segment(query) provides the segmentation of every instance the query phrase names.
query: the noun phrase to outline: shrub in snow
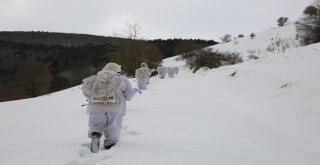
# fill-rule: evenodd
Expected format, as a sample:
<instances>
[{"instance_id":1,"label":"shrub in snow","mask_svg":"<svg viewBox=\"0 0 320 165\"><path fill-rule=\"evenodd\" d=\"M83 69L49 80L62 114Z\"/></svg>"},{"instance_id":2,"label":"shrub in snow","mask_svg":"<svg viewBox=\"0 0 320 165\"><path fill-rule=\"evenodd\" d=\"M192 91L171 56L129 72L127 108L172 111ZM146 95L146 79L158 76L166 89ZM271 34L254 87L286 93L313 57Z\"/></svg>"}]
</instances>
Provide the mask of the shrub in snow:
<instances>
[{"instance_id":1,"label":"shrub in snow","mask_svg":"<svg viewBox=\"0 0 320 165\"><path fill-rule=\"evenodd\" d=\"M274 53L275 49L276 48L271 45L268 45L266 49L266 51Z\"/></svg>"},{"instance_id":2,"label":"shrub in snow","mask_svg":"<svg viewBox=\"0 0 320 165\"><path fill-rule=\"evenodd\" d=\"M249 49L251 50L247 50L247 53L250 55L255 55L256 54L256 50L254 49Z\"/></svg>"},{"instance_id":3,"label":"shrub in snow","mask_svg":"<svg viewBox=\"0 0 320 165\"><path fill-rule=\"evenodd\" d=\"M256 60L260 58L259 57L255 55L250 55L249 54L248 59L252 60Z\"/></svg>"},{"instance_id":4,"label":"shrub in snow","mask_svg":"<svg viewBox=\"0 0 320 165\"><path fill-rule=\"evenodd\" d=\"M230 34L226 34L220 38L222 42L222 43L226 43L231 41L232 39L232 35Z\"/></svg>"},{"instance_id":5,"label":"shrub in snow","mask_svg":"<svg viewBox=\"0 0 320 165\"><path fill-rule=\"evenodd\" d=\"M252 32L250 35L251 40L252 39L256 37L256 35Z\"/></svg>"},{"instance_id":6,"label":"shrub in snow","mask_svg":"<svg viewBox=\"0 0 320 165\"><path fill-rule=\"evenodd\" d=\"M273 54L276 50L278 53L282 52L286 52L284 51L288 48L290 48L290 44L289 41L281 38L275 37L277 38L272 39L271 44L267 46L266 50L270 52L273 52Z\"/></svg>"},{"instance_id":7,"label":"shrub in snow","mask_svg":"<svg viewBox=\"0 0 320 165\"><path fill-rule=\"evenodd\" d=\"M279 27L283 26L287 24L289 20L287 17L282 17L278 18L277 22Z\"/></svg>"},{"instance_id":8,"label":"shrub in snow","mask_svg":"<svg viewBox=\"0 0 320 165\"><path fill-rule=\"evenodd\" d=\"M238 34L238 38L240 38L244 37L244 34Z\"/></svg>"},{"instance_id":9,"label":"shrub in snow","mask_svg":"<svg viewBox=\"0 0 320 165\"><path fill-rule=\"evenodd\" d=\"M248 52L248 59L252 60L256 60L260 58L256 55L256 50L254 49L246 51Z\"/></svg>"},{"instance_id":10,"label":"shrub in snow","mask_svg":"<svg viewBox=\"0 0 320 165\"><path fill-rule=\"evenodd\" d=\"M237 73L237 71L236 71L231 74L230 75L231 77L235 77Z\"/></svg>"},{"instance_id":11,"label":"shrub in snow","mask_svg":"<svg viewBox=\"0 0 320 165\"><path fill-rule=\"evenodd\" d=\"M223 53L216 50L214 51L210 48L206 48L208 49L202 49L186 53L180 57L182 58L180 59L184 59L186 60L186 64L190 70L194 73L197 71L201 68L203 68L210 69L219 67L223 65L232 65L234 64L243 62L242 58L239 55L239 53L235 53L225 52Z\"/></svg>"}]
</instances>

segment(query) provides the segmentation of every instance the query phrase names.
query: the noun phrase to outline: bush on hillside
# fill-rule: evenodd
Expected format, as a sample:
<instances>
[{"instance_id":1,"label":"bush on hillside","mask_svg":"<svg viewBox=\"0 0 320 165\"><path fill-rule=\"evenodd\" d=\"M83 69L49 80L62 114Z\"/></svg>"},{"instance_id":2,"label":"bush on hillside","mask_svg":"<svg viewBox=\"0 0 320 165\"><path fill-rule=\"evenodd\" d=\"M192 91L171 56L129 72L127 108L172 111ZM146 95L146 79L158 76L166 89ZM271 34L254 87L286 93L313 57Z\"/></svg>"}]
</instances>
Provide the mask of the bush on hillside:
<instances>
[{"instance_id":1,"label":"bush on hillside","mask_svg":"<svg viewBox=\"0 0 320 165\"><path fill-rule=\"evenodd\" d=\"M244 34L238 34L238 38L243 38L244 36Z\"/></svg>"},{"instance_id":2,"label":"bush on hillside","mask_svg":"<svg viewBox=\"0 0 320 165\"><path fill-rule=\"evenodd\" d=\"M284 53L286 49L290 48L290 44L288 40L280 38L281 37L275 37L277 38L272 38L271 44L267 46L269 47L266 48L266 50L273 53L277 52L278 53L282 52Z\"/></svg>"},{"instance_id":3,"label":"bush on hillside","mask_svg":"<svg viewBox=\"0 0 320 165\"><path fill-rule=\"evenodd\" d=\"M278 17L277 23L279 27L281 27L287 24L289 20L287 17L280 17L279 19Z\"/></svg>"},{"instance_id":4,"label":"bush on hillside","mask_svg":"<svg viewBox=\"0 0 320 165\"><path fill-rule=\"evenodd\" d=\"M313 4L306 7L301 18L296 22L297 28L297 32L299 36L299 40L302 45L307 45L315 43L320 42L320 0L315 0Z\"/></svg>"},{"instance_id":5,"label":"bush on hillside","mask_svg":"<svg viewBox=\"0 0 320 165\"><path fill-rule=\"evenodd\" d=\"M222 42L223 43L227 43L231 41L232 39L232 35L230 34L226 34L220 38Z\"/></svg>"},{"instance_id":6,"label":"bush on hillside","mask_svg":"<svg viewBox=\"0 0 320 165\"><path fill-rule=\"evenodd\" d=\"M248 59L256 60L260 58L256 55L256 50L254 49L252 49L247 51L248 55Z\"/></svg>"},{"instance_id":7,"label":"bush on hillside","mask_svg":"<svg viewBox=\"0 0 320 165\"><path fill-rule=\"evenodd\" d=\"M256 37L255 33L252 32L250 35L250 38L253 39Z\"/></svg>"},{"instance_id":8,"label":"bush on hillside","mask_svg":"<svg viewBox=\"0 0 320 165\"><path fill-rule=\"evenodd\" d=\"M253 60L258 60L260 58L258 56L251 54L248 56L248 59Z\"/></svg>"},{"instance_id":9,"label":"bush on hillside","mask_svg":"<svg viewBox=\"0 0 320 165\"><path fill-rule=\"evenodd\" d=\"M318 13L318 8L312 5L308 6L307 6L303 12L303 14L307 15L316 16Z\"/></svg>"},{"instance_id":10,"label":"bush on hillside","mask_svg":"<svg viewBox=\"0 0 320 165\"><path fill-rule=\"evenodd\" d=\"M238 53L228 53L230 52L223 53L216 50L213 51L210 47L205 49L201 49L183 54L184 55L181 55L180 59L185 59L188 67L194 73L200 69L201 68L209 69L216 68L217 68L223 65L232 65L234 64L243 62L243 60L239 55Z\"/></svg>"}]
</instances>

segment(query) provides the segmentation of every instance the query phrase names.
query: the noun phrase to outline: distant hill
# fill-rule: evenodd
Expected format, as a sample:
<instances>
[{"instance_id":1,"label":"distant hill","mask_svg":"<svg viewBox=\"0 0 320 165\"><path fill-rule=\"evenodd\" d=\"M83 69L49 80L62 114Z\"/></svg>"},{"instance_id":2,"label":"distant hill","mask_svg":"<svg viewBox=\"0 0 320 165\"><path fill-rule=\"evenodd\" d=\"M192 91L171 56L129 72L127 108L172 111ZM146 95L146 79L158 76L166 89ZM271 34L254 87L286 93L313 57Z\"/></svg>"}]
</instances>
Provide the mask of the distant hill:
<instances>
[{"instance_id":1,"label":"distant hill","mask_svg":"<svg viewBox=\"0 0 320 165\"><path fill-rule=\"evenodd\" d=\"M135 69L139 66L141 62L147 62L150 67L154 68L165 58L171 57L177 54L213 45L218 43L212 40L189 39L147 40L134 40L122 38L99 36L83 34L63 33L41 32L18 32L0 32L0 101L14 100L38 96L57 91L77 85L81 83L82 79L99 71L107 62L112 61L121 64L124 71L128 76L133 76Z\"/></svg>"}]
</instances>

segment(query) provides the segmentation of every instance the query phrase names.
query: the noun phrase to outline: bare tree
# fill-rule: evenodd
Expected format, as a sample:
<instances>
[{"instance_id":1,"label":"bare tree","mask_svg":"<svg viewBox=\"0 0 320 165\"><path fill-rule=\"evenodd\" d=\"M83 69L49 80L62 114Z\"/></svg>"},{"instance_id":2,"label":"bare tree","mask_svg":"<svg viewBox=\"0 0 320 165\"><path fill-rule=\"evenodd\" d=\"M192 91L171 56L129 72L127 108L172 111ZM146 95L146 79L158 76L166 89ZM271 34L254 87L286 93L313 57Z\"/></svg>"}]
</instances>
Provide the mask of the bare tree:
<instances>
[{"instance_id":1,"label":"bare tree","mask_svg":"<svg viewBox=\"0 0 320 165\"><path fill-rule=\"evenodd\" d=\"M139 38L140 36L140 32L141 28L138 23L139 22L134 22L133 24L129 23L124 24L127 26L123 29L126 39L127 38L129 38L135 40Z\"/></svg>"}]
</instances>

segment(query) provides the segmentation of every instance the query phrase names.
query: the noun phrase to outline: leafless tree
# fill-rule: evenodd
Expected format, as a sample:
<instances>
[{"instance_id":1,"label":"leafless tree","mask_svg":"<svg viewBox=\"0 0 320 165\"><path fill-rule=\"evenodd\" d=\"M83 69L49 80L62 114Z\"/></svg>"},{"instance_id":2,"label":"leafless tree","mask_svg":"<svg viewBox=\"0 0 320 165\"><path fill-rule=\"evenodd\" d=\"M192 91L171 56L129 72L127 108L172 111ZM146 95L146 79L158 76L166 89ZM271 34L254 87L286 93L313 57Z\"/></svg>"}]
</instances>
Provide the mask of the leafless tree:
<instances>
[{"instance_id":1,"label":"leafless tree","mask_svg":"<svg viewBox=\"0 0 320 165\"><path fill-rule=\"evenodd\" d=\"M134 40L139 39L140 35L140 32L141 28L138 23L139 22L134 22L133 24L129 23L126 23L125 26L126 26L123 30L124 33L126 38L132 39Z\"/></svg>"}]
</instances>

